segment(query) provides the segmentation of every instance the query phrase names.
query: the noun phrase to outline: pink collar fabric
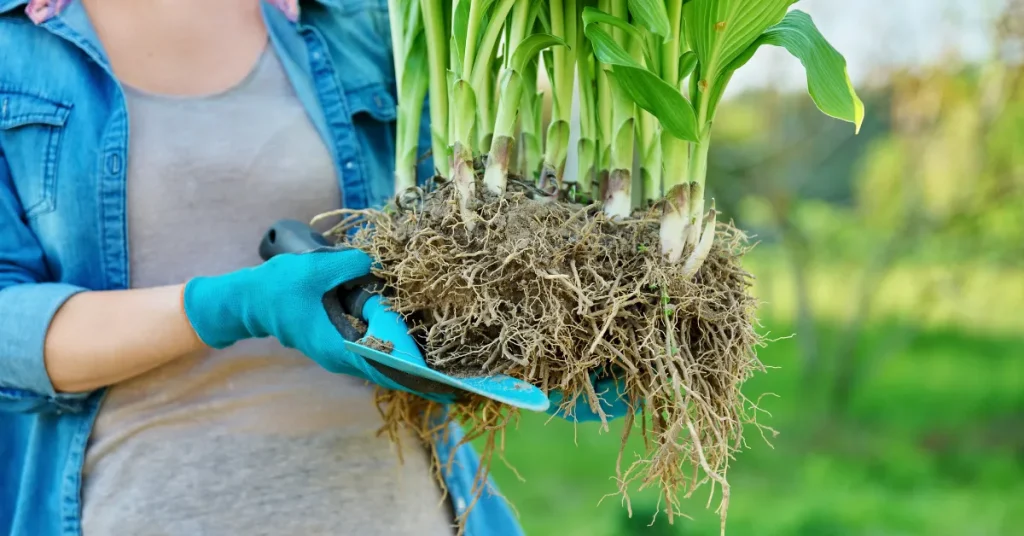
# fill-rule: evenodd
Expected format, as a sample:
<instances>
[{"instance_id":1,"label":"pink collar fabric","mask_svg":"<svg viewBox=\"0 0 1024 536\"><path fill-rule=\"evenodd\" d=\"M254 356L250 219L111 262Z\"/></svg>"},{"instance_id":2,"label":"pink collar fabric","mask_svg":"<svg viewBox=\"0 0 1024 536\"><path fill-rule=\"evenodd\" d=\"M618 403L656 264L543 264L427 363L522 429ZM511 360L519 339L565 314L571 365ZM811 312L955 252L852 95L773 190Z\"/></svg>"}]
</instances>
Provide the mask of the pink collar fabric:
<instances>
[{"instance_id":1,"label":"pink collar fabric","mask_svg":"<svg viewBox=\"0 0 1024 536\"><path fill-rule=\"evenodd\" d=\"M58 15L73 0L30 0L26 8L26 14L36 25L41 24ZM287 18L293 22L298 22L299 11L298 0L269 0L269 2L280 10Z\"/></svg>"}]
</instances>

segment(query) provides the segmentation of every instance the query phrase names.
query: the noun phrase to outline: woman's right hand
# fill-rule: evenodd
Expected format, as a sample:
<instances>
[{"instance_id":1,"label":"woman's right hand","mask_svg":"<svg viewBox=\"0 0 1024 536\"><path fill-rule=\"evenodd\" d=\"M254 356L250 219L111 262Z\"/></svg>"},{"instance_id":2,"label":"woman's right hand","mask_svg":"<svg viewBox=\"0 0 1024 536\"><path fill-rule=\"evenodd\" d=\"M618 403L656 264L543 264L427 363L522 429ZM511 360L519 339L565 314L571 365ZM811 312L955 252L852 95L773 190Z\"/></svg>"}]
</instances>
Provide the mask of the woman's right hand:
<instances>
[{"instance_id":1,"label":"woman's right hand","mask_svg":"<svg viewBox=\"0 0 1024 536\"><path fill-rule=\"evenodd\" d=\"M390 389L410 391L383 375L363 358L347 350L343 345L344 339L330 319L324 305L324 296L339 286L370 274L372 259L365 253L355 249L340 250L325 248L305 253L277 255L261 265L218 276L195 278L186 284L183 293L183 309L198 338L212 348L223 348L247 338L275 337L285 346L299 351L328 371L356 376ZM369 334L392 344L402 358L423 362L423 358L400 316L390 311L380 297L373 297L364 308L369 325ZM440 402L450 402L447 398L415 393Z\"/></svg>"}]
</instances>

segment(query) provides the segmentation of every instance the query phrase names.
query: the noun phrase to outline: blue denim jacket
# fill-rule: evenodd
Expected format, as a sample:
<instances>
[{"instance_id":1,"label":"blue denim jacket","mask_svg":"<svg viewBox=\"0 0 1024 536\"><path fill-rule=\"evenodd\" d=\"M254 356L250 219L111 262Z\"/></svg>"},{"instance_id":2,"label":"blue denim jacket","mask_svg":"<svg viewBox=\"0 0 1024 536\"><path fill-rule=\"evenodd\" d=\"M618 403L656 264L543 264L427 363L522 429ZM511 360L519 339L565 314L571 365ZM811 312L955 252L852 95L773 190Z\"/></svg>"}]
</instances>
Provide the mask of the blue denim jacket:
<instances>
[{"instance_id":1,"label":"blue denim jacket","mask_svg":"<svg viewBox=\"0 0 1024 536\"><path fill-rule=\"evenodd\" d=\"M129 283L126 218L126 165L129 122L124 97L81 4L64 0L36 0L27 9L25 0L0 0L0 535L49 536L80 534L80 484L86 446L104 391L72 395L55 392L43 364L44 337L54 312L72 295L83 290L125 289ZM303 104L334 156L346 207L380 206L392 193L395 103L385 0L324 0L302 4L301 17L294 1L265 2L263 12L271 39ZM519 535L522 531L502 498L486 494L469 515L467 531L472 536ZM444 475L457 511L466 508L479 458L469 445L457 447L454 469ZM440 453L445 460L462 434L455 428ZM420 135L423 148L430 146L427 124ZM425 178L432 168L428 159L420 170Z\"/></svg>"}]
</instances>

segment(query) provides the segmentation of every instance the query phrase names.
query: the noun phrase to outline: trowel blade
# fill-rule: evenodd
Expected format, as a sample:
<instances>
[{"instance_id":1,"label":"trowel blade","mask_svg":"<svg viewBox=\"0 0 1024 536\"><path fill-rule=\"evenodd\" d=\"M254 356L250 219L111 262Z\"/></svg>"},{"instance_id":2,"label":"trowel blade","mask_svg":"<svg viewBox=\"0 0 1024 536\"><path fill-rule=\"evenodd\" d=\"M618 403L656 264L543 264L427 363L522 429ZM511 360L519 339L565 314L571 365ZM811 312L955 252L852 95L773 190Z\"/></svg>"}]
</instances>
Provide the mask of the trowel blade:
<instances>
[{"instance_id":1,"label":"trowel blade","mask_svg":"<svg viewBox=\"0 0 1024 536\"><path fill-rule=\"evenodd\" d=\"M344 341L345 348L369 360L374 364L434 383L442 384L451 388L476 394L514 407L543 413L550 407L550 400L543 391L529 383L504 375L459 378L442 373L422 364L414 363L397 356L367 347L354 342ZM420 391L440 392L451 391L432 388L428 385ZM415 390L417 386L411 385L407 382L393 378L403 385Z\"/></svg>"}]
</instances>

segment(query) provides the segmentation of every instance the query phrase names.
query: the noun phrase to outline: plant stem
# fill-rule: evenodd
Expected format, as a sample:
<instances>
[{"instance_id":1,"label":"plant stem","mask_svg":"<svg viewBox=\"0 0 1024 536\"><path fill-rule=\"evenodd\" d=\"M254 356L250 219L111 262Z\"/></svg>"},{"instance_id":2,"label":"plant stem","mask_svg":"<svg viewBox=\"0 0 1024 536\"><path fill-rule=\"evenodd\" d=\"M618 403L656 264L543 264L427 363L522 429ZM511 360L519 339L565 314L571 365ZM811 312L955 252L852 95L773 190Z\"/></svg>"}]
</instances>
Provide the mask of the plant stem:
<instances>
[{"instance_id":1,"label":"plant stem","mask_svg":"<svg viewBox=\"0 0 1024 536\"><path fill-rule=\"evenodd\" d=\"M704 210L704 195L710 143L710 126L709 121L710 93L698 84L698 92L695 98L699 99L698 114L698 126L701 130L698 142L692 146L689 170L689 181L691 186L690 205L690 233L688 242L696 246L701 237L701 222Z\"/></svg>"},{"instance_id":2,"label":"plant stem","mask_svg":"<svg viewBox=\"0 0 1024 536\"><path fill-rule=\"evenodd\" d=\"M476 108L475 97L472 86L464 79L458 79L453 83L452 92L452 101L453 105L452 114L453 133L452 142L453 159L452 166L452 181L456 190L462 220L467 229L472 230L476 222L476 216L471 207L471 203L476 199L476 178L471 141L475 126Z\"/></svg>"},{"instance_id":3,"label":"plant stem","mask_svg":"<svg viewBox=\"0 0 1024 536\"><path fill-rule=\"evenodd\" d=\"M661 78L674 87L678 87L680 78L679 67L679 57L687 47L683 41L683 0L666 0L666 6L670 24L671 34L661 46Z\"/></svg>"},{"instance_id":4,"label":"plant stem","mask_svg":"<svg viewBox=\"0 0 1024 536\"><path fill-rule=\"evenodd\" d=\"M575 47L557 47L550 52L553 59L553 76L551 80L552 96L552 118L548 128L545 149L544 161L541 173L540 188L553 195L560 191L568 152L569 136L575 67ZM563 39L566 43L575 44L576 38L577 0L549 0L549 9L552 34Z\"/></svg>"},{"instance_id":5,"label":"plant stem","mask_svg":"<svg viewBox=\"0 0 1024 536\"><path fill-rule=\"evenodd\" d=\"M476 99L472 82L473 67L483 13L487 0L454 0L452 12L453 19L452 32L452 41L457 43L456 27L459 19L460 7L468 3L469 7L466 24L465 43L460 51L456 51L457 46L452 47L452 64L446 76L450 79L451 105L450 116L451 126L449 143L453 151L453 180L457 181L460 170L467 167L472 170L472 137L476 121ZM468 166L461 166L459 161L468 158ZM457 52L461 52L462 56L458 56Z\"/></svg>"},{"instance_id":6,"label":"plant stem","mask_svg":"<svg viewBox=\"0 0 1024 536\"><path fill-rule=\"evenodd\" d=\"M477 55L473 63L471 74L467 75L471 81L476 98L477 106L477 118L478 132L476 150L480 153L485 152L490 144L492 135L492 126L495 120L494 112L495 94L495 77L493 72L494 62L496 58L497 44L502 34L508 15L516 0L501 0L491 12L489 20L476 52Z\"/></svg>"},{"instance_id":7,"label":"plant stem","mask_svg":"<svg viewBox=\"0 0 1024 536\"><path fill-rule=\"evenodd\" d=\"M539 67L537 62L530 62L523 73L524 86L522 98L522 112L520 116L520 137L519 152L520 162L518 167L525 180L532 181L537 178L540 169L542 158L542 108L543 95L537 91L537 76Z\"/></svg>"},{"instance_id":8,"label":"plant stem","mask_svg":"<svg viewBox=\"0 0 1024 536\"><path fill-rule=\"evenodd\" d=\"M476 56L476 51L479 40L480 25L483 23L483 11L486 6L487 0L456 0L459 1L470 1L470 9L467 30L465 50L463 52L463 60L461 76L468 80L472 80L471 75Z\"/></svg>"},{"instance_id":9,"label":"plant stem","mask_svg":"<svg viewBox=\"0 0 1024 536\"><path fill-rule=\"evenodd\" d=\"M708 156L710 141L709 136L701 136L701 140L693 146L690 163L690 234L688 240L690 244L697 245L701 235L701 219L704 209L704 198Z\"/></svg>"},{"instance_id":10,"label":"plant stem","mask_svg":"<svg viewBox=\"0 0 1024 536\"><path fill-rule=\"evenodd\" d=\"M688 230L690 226L689 217L689 186L685 184L679 184L669 190L664 201L662 219L660 227L660 242L662 254L666 256L669 263L675 264L681 260L687 244Z\"/></svg>"},{"instance_id":11,"label":"plant stem","mask_svg":"<svg viewBox=\"0 0 1024 536\"><path fill-rule=\"evenodd\" d=\"M579 89L580 138L578 143L577 160L577 195L579 202L588 203L593 200L593 186L597 152L597 139L599 135L597 123L595 71L600 71L599 67L595 69L596 60L589 40L585 35L582 28L578 28L576 45L577 55L577 81ZM594 4L593 0L583 0L578 3L577 21L579 25L582 21L582 10L589 4Z\"/></svg>"},{"instance_id":12,"label":"plant stem","mask_svg":"<svg viewBox=\"0 0 1024 536\"><path fill-rule=\"evenodd\" d=\"M501 195L505 191L514 142L514 134L516 118L519 106L522 101L523 86L521 76L509 68L504 74L501 87L501 100L493 135L490 144L485 172L484 183L488 191L494 194Z\"/></svg>"},{"instance_id":13,"label":"plant stem","mask_svg":"<svg viewBox=\"0 0 1024 536\"><path fill-rule=\"evenodd\" d=\"M395 187L397 193L416 186L417 182L417 169L419 142L419 137L423 108L422 104L427 94L428 88L428 80L424 73L408 73L412 76L405 79L399 100L396 142ZM424 54L421 50L412 54Z\"/></svg>"},{"instance_id":14,"label":"plant stem","mask_svg":"<svg viewBox=\"0 0 1024 536\"><path fill-rule=\"evenodd\" d=\"M596 180L599 187L599 198L603 201L607 201L608 184L609 180L611 147L613 139L613 98L610 77L607 71L608 67L595 61L595 69L597 98L595 119L598 129L596 155ZM598 0L598 9L606 12L610 12L610 0Z\"/></svg>"},{"instance_id":15,"label":"plant stem","mask_svg":"<svg viewBox=\"0 0 1024 536\"><path fill-rule=\"evenodd\" d=\"M391 34L392 50L392 54L396 84L401 89L404 72L405 56L407 45L407 32L413 29L406 29L404 18L405 11L400 5L400 0L388 0L388 6L389 26Z\"/></svg>"},{"instance_id":16,"label":"plant stem","mask_svg":"<svg viewBox=\"0 0 1024 536\"><path fill-rule=\"evenodd\" d=\"M610 80L604 67L596 68L597 78L597 103L596 120L598 127L598 134L596 158L596 179L599 189L599 198L603 200L608 187L608 181L610 169L610 161L612 138L613 112Z\"/></svg>"},{"instance_id":17,"label":"plant stem","mask_svg":"<svg viewBox=\"0 0 1024 536\"><path fill-rule=\"evenodd\" d=\"M651 206L663 197L662 185L663 177L663 156L660 132L660 124L656 117L640 109L638 134L640 145L640 170L642 182L644 206Z\"/></svg>"},{"instance_id":18,"label":"plant stem","mask_svg":"<svg viewBox=\"0 0 1024 536\"><path fill-rule=\"evenodd\" d=\"M663 169L662 165L661 128L660 121L653 115L637 107L637 112L639 116L637 135L639 140L640 158L640 168L643 204L647 207L651 206L663 197L662 182ZM662 68L661 55L662 49L658 44L659 38L655 35L645 31L650 47L653 52L649 62L645 60L648 70L659 75ZM643 44L635 39L631 41L630 53L635 57L643 56L642 48Z\"/></svg>"},{"instance_id":19,"label":"plant stem","mask_svg":"<svg viewBox=\"0 0 1024 536\"><path fill-rule=\"evenodd\" d=\"M428 60L429 100L433 163L439 175L450 178L450 166L448 148L449 101L446 64L448 53L448 39L446 35L444 11L440 0L420 0L425 34L425 42Z\"/></svg>"},{"instance_id":20,"label":"plant stem","mask_svg":"<svg viewBox=\"0 0 1024 536\"><path fill-rule=\"evenodd\" d=\"M662 148L663 164L662 187L666 193L679 184L685 184L689 177L689 159L690 143L676 137L665 131L662 131L660 143Z\"/></svg>"},{"instance_id":21,"label":"plant stem","mask_svg":"<svg viewBox=\"0 0 1024 536\"><path fill-rule=\"evenodd\" d=\"M683 274L688 277L697 273L705 261L712 247L714 239L717 213L712 200L711 207L703 219L703 230L693 252L687 260L682 269Z\"/></svg>"},{"instance_id":22,"label":"plant stem","mask_svg":"<svg viewBox=\"0 0 1024 536\"><path fill-rule=\"evenodd\" d=\"M518 46L527 36L534 23L535 17L531 17L531 8L533 8L533 3L529 1L518 1L513 7L511 21L509 25L509 32L507 36L506 48L504 56L506 67L508 67L515 50Z\"/></svg>"},{"instance_id":23,"label":"plant stem","mask_svg":"<svg viewBox=\"0 0 1024 536\"><path fill-rule=\"evenodd\" d=\"M635 106L631 99L615 83L610 83L613 109L612 118L613 129L609 166L610 170L607 187L604 198L604 211L609 217L617 219L626 218L630 215L632 208L631 192L634 151ZM628 21L627 0L609 0L610 14ZM625 50L630 50L628 33L614 27L612 36Z\"/></svg>"},{"instance_id":24,"label":"plant stem","mask_svg":"<svg viewBox=\"0 0 1024 536\"><path fill-rule=\"evenodd\" d=\"M420 126L422 119L422 108L428 87L427 59L423 44L423 33L421 29L420 5L418 0L389 0L389 17L396 82L399 102L395 151L395 189L397 194L416 185Z\"/></svg>"},{"instance_id":25,"label":"plant stem","mask_svg":"<svg viewBox=\"0 0 1024 536\"><path fill-rule=\"evenodd\" d=\"M405 23L404 19L405 11L400 4L400 0L388 0L388 10L389 26L391 34L392 55L394 71L399 100L399 111L397 121L397 128L395 152L395 188L396 194L416 184L415 156L415 149L413 149L411 170L409 165L408 122L410 118L401 106L405 101L403 93L405 89L404 83L407 42L407 32L414 30L405 28Z\"/></svg>"},{"instance_id":26,"label":"plant stem","mask_svg":"<svg viewBox=\"0 0 1024 536\"><path fill-rule=\"evenodd\" d=\"M529 10L529 4L521 1L513 16L513 23L519 23L524 28L508 34L510 39L505 43L506 67L502 71L498 96L497 114L492 137L488 142L489 148L484 180L485 187L491 193L499 195L504 193L515 146L515 128L523 98L524 81L522 75L514 70L510 62L512 54L525 37L525 25ZM498 12L502 12L500 6Z\"/></svg>"},{"instance_id":27,"label":"plant stem","mask_svg":"<svg viewBox=\"0 0 1024 536\"><path fill-rule=\"evenodd\" d=\"M685 42L683 11L683 0L665 0L670 23L671 33L668 39L661 47L661 63L662 67L661 78L674 87L680 87L679 59L683 52L689 48ZM664 166L662 181L662 190L668 192L678 185L687 182L689 175L689 159L690 143L663 132L660 140Z\"/></svg>"},{"instance_id":28,"label":"plant stem","mask_svg":"<svg viewBox=\"0 0 1024 536\"><path fill-rule=\"evenodd\" d=\"M686 246L692 246L692 251L683 266L682 271L687 277L697 273L705 261L713 245L717 213L712 199L710 210L704 215L704 194L708 163L708 155L710 144L709 99L706 84L695 84L694 99L698 99L698 127L701 129L698 142L692 146L688 170L688 184L677 184L673 189L677 196L666 204L673 204L671 211L667 208L663 216L661 232L662 252L668 256L670 262L678 262ZM684 213L688 214L684 223L680 223L678 216ZM681 194L686 189L686 197ZM686 202L689 206L683 207Z\"/></svg>"},{"instance_id":29,"label":"plant stem","mask_svg":"<svg viewBox=\"0 0 1024 536\"><path fill-rule=\"evenodd\" d=\"M489 146L492 138L495 119L495 104L497 97L495 83L495 76L489 74L483 77L479 85L473 89L476 97L477 113L474 150L474 154L484 154ZM485 69L490 73L492 65L488 65Z\"/></svg>"}]
</instances>

